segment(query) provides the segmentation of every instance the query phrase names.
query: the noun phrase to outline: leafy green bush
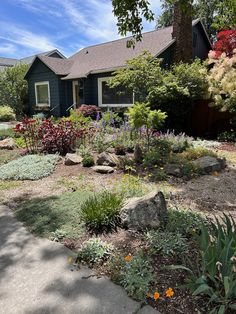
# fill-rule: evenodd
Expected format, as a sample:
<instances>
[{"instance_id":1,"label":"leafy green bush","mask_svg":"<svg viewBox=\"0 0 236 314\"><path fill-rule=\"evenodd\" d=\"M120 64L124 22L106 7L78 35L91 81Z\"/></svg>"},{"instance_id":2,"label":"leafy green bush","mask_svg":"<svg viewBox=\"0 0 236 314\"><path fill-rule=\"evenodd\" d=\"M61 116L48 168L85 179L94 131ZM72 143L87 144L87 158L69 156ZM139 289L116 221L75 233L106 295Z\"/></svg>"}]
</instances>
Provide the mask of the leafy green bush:
<instances>
[{"instance_id":1,"label":"leafy green bush","mask_svg":"<svg viewBox=\"0 0 236 314\"><path fill-rule=\"evenodd\" d=\"M85 242L84 242L81 248L78 253L77 260L79 262L85 262L89 264L99 263L108 258L111 253L114 249L113 245L103 241L101 239L97 238L92 238Z\"/></svg>"},{"instance_id":2,"label":"leafy green bush","mask_svg":"<svg viewBox=\"0 0 236 314\"><path fill-rule=\"evenodd\" d=\"M131 257L131 260L123 264L120 275L120 282L130 296L140 301L144 301L150 288L150 285L153 279L153 269L149 260L143 254L139 254L139 255Z\"/></svg>"},{"instance_id":3,"label":"leafy green bush","mask_svg":"<svg viewBox=\"0 0 236 314\"><path fill-rule=\"evenodd\" d=\"M88 199L82 206L81 210L82 214L82 218L85 223L90 229L97 230L113 228L119 223L119 213L122 205L123 199L121 195L107 191L103 191L97 194L96 194Z\"/></svg>"},{"instance_id":4,"label":"leafy green bush","mask_svg":"<svg viewBox=\"0 0 236 314\"><path fill-rule=\"evenodd\" d=\"M148 242L152 252L156 253L160 253L165 256L168 256L173 255L177 253L182 253L187 251L188 250L188 246L187 241L180 233L167 232L163 232L157 231L152 230L147 233L147 240Z\"/></svg>"},{"instance_id":5,"label":"leafy green bush","mask_svg":"<svg viewBox=\"0 0 236 314\"><path fill-rule=\"evenodd\" d=\"M168 217L167 221L166 230L170 232L179 233L183 235L183 236L187 236L192 235L196 233L200 230L202 223L207 224L207 221L205 217L200 213L188 210L181 210L173 208L169 208L171 209L168 209Z\"/></svg>"},{"instance_id":6,"label":"leafy green bush","mask_svg":"<svg viewBox=\"0 0 236 314\"><path fill-rule=\"evenodd\" d=\"M232 130L233 131L226 131L220 134L219 135L217 139L222 142L236 142L236 131Z\"/></svg>"},{"instance_id":7,"label":"leafy green bush","mask_svg":"<svg viewBox=\"0 0 236 314\"><path fill-rule=\"evenodd\" d=\"M0 121L5 121L3 122L10 121L16 120L16 117L12 108L8 106L0 106Z\"/></svg>"},{"instance_id":8,"label":"leafy green bush","mask_svg":"<svg viewBox=\"0 0 236 314\"><path fill-rule=\"evenodd\" d=\"M157 165L161 166L164 165L169 158L171 150L171 145L168 141L164 139L152 138L151 141L151 150L147 152L145 154L143 163L145 167L150 167Z\"/></svg>"},{"instance_id":9,"label":"leafy green bush","mask_svg":"<svg viewBox=\"0 0 236 314\"><path fill-rule=\"evenodd\" d=\"M167 179L168 177L168 176L164 170L165 169L159 168L154 168L150 174L149 173L148 178L151 180L149 181L156 182L163 181Z\"/></svg>"},{"instance_id":10,"label":"leafy green bush","mask_svg":"<svg viewBox=\"0 0 236 314\"><path fill-rule=\"evenodd\" d=\"M82 163L83 167L92 167L94 164L94 159L92 155L88 153L89 154L86 154L83 158Z\"/></svg>"},{"instance_id":11,"label":"leafy green bush","mask_svg":"<svg viewBox=\"0 0 236 314\"><path fill-rule=\"evenodd\" d=\"M201 260L201 267L199 273L195 269L191 269L179 266L174 267L177 268L181 268L186 270L191 274L187 284L185 286L193 291L193 295L203 295L209 298L209 302L214 307L211 312L212 313L225 314L229 309L236 310L236 231L236 225L232 217L231 219L226 215L224 215L222 225L217 219L215 223L211 222L211 229L203 225L201 227L201 232L198 238L198 243L200 248Z\"/></svg>"},{"instance_id":12,"label":"leafy green bush","mask_svg":"<svg viewBox=\"0 0 236 314\"><path fill-rule=\"evenodd\" d=\"M58 160L58 156L54 155L41 156L37 155L27 155L12 161L0 167L0 180L37 180L44 177L49 176L53 171Z\"/></svg>"}]
</instances>

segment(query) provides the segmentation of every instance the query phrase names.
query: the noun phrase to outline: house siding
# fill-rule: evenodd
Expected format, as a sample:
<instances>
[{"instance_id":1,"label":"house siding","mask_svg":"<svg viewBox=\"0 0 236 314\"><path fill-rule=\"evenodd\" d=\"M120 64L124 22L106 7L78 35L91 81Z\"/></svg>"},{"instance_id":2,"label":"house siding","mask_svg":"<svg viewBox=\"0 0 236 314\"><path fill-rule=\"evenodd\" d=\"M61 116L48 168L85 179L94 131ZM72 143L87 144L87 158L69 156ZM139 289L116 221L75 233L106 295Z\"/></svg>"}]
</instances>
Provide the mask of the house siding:
<instances>
[{"instance_id":1,"label":"house siding","mask_svg":"<svg viewBox=\"0 0 236 314\"><path fill-rule=\"evenodd\" d=\"M67 114L66 109L73 104L72 89L72 82L68 81L61 81L61 77L55 74L45 65L39 60L36 60L32 66L27 76L29 96L30 115L35 114L39 112L45 112L45 114L52 115L59 117ZM50 109L44 109L36 106L35 87L35 83L40 82L49 81L50 97Z\"/></svg>"},{"instance_id":2,"label":"house siding","mask_svg":"<svg viewBox=\"0 0 236 314\"><path fill-rule=\"evenodd\" d=\"M206 40L206 36L201 24L199 23L193 27L193 58L200 58L201 60L205 60L208 56L209 50L211 50L211 46L207 39Z\"/></svg>"}]
</instances>

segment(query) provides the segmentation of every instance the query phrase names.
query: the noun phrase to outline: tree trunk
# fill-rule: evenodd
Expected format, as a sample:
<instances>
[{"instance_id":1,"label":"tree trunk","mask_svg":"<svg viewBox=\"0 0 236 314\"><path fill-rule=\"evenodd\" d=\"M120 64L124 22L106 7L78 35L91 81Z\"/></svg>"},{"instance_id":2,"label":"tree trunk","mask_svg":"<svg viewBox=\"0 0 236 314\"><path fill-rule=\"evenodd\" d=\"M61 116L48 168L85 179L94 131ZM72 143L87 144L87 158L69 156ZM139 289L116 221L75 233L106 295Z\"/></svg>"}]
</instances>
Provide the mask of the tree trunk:
<instances>
[{"instance_id":1,"label":"tree trunk","mask_svg":"<svg viewBox=\"0 0 236 314\"><path fill-rule=\"evenodd\" d=\"M174 5L174 10L173 29L172 38L176 40L174 48L174 55L173 59L174 63L183 62L189 62L192 60L193 56L192 32L192 8L191 4L186 4L186 7L183 8L178 1Z\"/></svg>"}]
</instances>

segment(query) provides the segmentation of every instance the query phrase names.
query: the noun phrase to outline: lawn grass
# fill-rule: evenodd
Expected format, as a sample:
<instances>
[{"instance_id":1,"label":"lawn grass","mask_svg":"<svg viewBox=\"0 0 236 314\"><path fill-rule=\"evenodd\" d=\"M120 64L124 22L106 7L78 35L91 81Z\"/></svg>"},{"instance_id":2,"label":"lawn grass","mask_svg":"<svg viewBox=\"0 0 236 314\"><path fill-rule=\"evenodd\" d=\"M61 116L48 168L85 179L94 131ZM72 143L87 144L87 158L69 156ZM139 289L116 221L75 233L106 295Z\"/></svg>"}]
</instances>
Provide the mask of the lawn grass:
<instances>
[{"instance_id":1,"label":"lawn grass","mask_svg":"<svg viewBox=\"0 0 236 314\"><path fill-rule=\"evenodd\" d=\"M15 213L17 218L23 222L29 231L40 237L45 237L49 238L53 236L55 232L58 234L62 234L68 238L79 238L84 233L85 229L84 225L81 221L81 205L90 197L92 193L87 191L79 191L71 193L65 193L59 196L53 196L45 198L36 198L31 200L27 200L19 206Z\"/></svg>"}]
</instances>

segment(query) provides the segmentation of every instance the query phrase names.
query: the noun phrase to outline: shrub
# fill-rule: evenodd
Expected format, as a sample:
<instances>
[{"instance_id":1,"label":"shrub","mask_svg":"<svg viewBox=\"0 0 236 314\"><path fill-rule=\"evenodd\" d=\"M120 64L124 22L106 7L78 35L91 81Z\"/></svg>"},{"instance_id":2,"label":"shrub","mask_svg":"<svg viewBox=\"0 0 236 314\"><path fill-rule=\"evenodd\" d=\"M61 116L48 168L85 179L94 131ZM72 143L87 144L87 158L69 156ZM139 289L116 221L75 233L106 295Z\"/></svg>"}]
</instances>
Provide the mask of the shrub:
<instances>
[{"instance_id":1,"label":"shrub","mask_svg":"<svg viewBox=\"0 0 236 314\"><path fill-rule=\"evenodd\" d=\"M89 153L85 154L87 155L84 155L82 162L83 167L90 167L94 166L94 160L93 156Z\"/></svg>"},{"instance_id":2,"label":"shrub","mask_svg":"<svg viewBox=\"0 0 236 314\"><path fill-rule=\"evenodd\" d=\"M82 218L85 223L89 229L98 230L106 229L115 228L118 223L119 225L119 213L122 205L123 199L119 194L107 191L103 191L98 194L91 197L83 204L81 209L82 213Z\"/></svg>"},{"instance_id":3,"label":"shrub","mask_svg":"<svg viewBox=\"0 0 236 314\"><path fill-rule=\"evenodd\" d=\"M232 130L233 131L226 131L220 134L219 135L217 139L222 142L236 142L236 131Z\"/></svg>"},{"instance_id":4,"label":"shrub","mask_svg":"<svg viewBox=\"0 0 236 314\"><path fill-rule=\"evenodd\" d=\"M16 120L16 117L12 108L8 106L0 106L0 121L5 121L3 122L10 121Z\"/></svg>"},{"instance_id":5,"label":"shrub","mask_svg":"<svg viewBox=\"0 0 236 314\"><path fill-rule=\"evenodd\" d=\"M167 256L174 255L177 253L182 253L187 251L188 250L188 246L187 241L180 233L167 232L163 232L157 231L152 230L147 233L147 240L152 252L156 253L160 253L164 256Z\"/></svg>"},{"instance_id":6,"label":"shrub","mask_svg":"<svg viewBox=\"0 0 236 314\"><path fill-rule=\"evenodd\" d=\"M145 167L151 167L159 165L160 166L164 165L169 158L171 150L171 146L169 142L163 139L159 139L153 138L151 140L151 150L149 151L145 154L143 163Z\"/></svg>"},{"instance_id":7,"label":"shrub","mask_svg":"<svg viewBox=\"0 0 236 314\"><path fill-rule=\"evenodd\" d=\"M225 314L229 309L236 310L236 261L236 256L235 252L236 246L236 225L233 219L231 219L226 215L224 215L222 225L217 219L215 223L211 222L211 228L208 228L202 224L200 234L198 238L198 243L200 248L201 262L201 267L199 272L194 269L190 269L179 266L174 267L177 268L183 268L191 274L187 284L185 286L193 291L193 295L203 295L209 298L209 302L214 307L211 312L212 313Z\"/></svg>"},{"instance_id":8,"label":"shrub","mask_svg":"<svg viewBox=\"0 0 236 314\"><path fill-rule=\"evenodd\" d=\"M137 300L141 301L145 300L149 291L151 282L152 282L154 273L150 262L144 255L140 253L139 255L135 256L129 258L127 262L125 262L123 267L121 270L120 278L120 282L130 296Z\"/></svg>"},{"instance_id":9,"label":"shrub","mask_svg":"<svg viewBox=\"0 0 236 314\"><path fill-rule=\"evenodd\" d=\"M55 167L56 163L58 159L58 156L52 155L43 156L33 155L29 155L22 157L12 161L0 167L0 180L37 180L44 177L49 176L53 171Z\"/></svg>"},{"instance_id":10,"label":"shrub","mask_svg":"<svg viewBox=\"0 0 236 314\"><path fill-rule=\"evenodd\" d=\"M23 137L19 137L14 139L15 143L18 148L26 148L26 146L25 139Z\"/></svg>"},{"instance_id":11,"label":"shrub","mask_svg":"<svg viewBox=\"0 0 236 314\"><path fill-rule=\"evenodd\" d=\"M84 242L78 253L77 260L79 262L85 262L89 264L100 263L109 257L109 256L114 249L113 245L103 241L101 239L97 238L92 238L85 242Z\"/></svg>"},{"instance_id":12,"label":"shrub","mask_svg":"<svg viewBox=\"0 0 236 314\"><path fill-rule=\"evenodd\" d=\"M206 219L202 214L188 210L181 210L173 208L169 208L171 209L168 209L168 217L167 221L166 230L170 232L179 233L183 235L184 236L190 236L196 233L200 230L202 223L207 224L207 220Z\"/></svg>"},{"instance_id":13,"label":"shrub","mask_svg":"<svg viewBox=\"0 0 236 314\"><path fill-rule=\"evenodd\" d=\"M157 182L166 180L168 177L168 176L164 170L165 169L159 168L154 168L152 172L148 175L149 179L154 182Z\"/></svg>"},{"instance_id":14,"label":"shrub","mask_svg":"<svg viewBox=\"0 0 236 314\"><path fill-rule=\"evenodd\" d=\"M81 113L82 113L84 117L89 117L93 119L96 119L97 113L98 112L100 111L99 107L98 107L94 105L82 105L76 110Z\"/></svg>"},{"instance_id":15,"label":"shrub","mask_svg":"<svg viewBox=\"0 0 236 314\"><path fill-rule=\"evenodd\" d=\"M91 118L88 116L84 116L82 112L80 110L76 109L72 109L70 110L70 114L69 118L66 119L69 120L74 123L75 123L77 127L78 127L82 126L87 125L91 122Z\"/></svg>"},{"instance_id":16,"label":"shrub","mask_svg":"<svg viewBox=\"0 0 236 314\"><path fill-rule=\"evenodd\" d=\"M188 136L184 133L182 133L175 135L174 132L175 131L171 132L169 130L165 133L156 134L159 139L165 140L170 143L171 147L171 149L173 152L180 153L189 148L192 146L193 138L192 138Z\"/></svg>"}]
</instances>

